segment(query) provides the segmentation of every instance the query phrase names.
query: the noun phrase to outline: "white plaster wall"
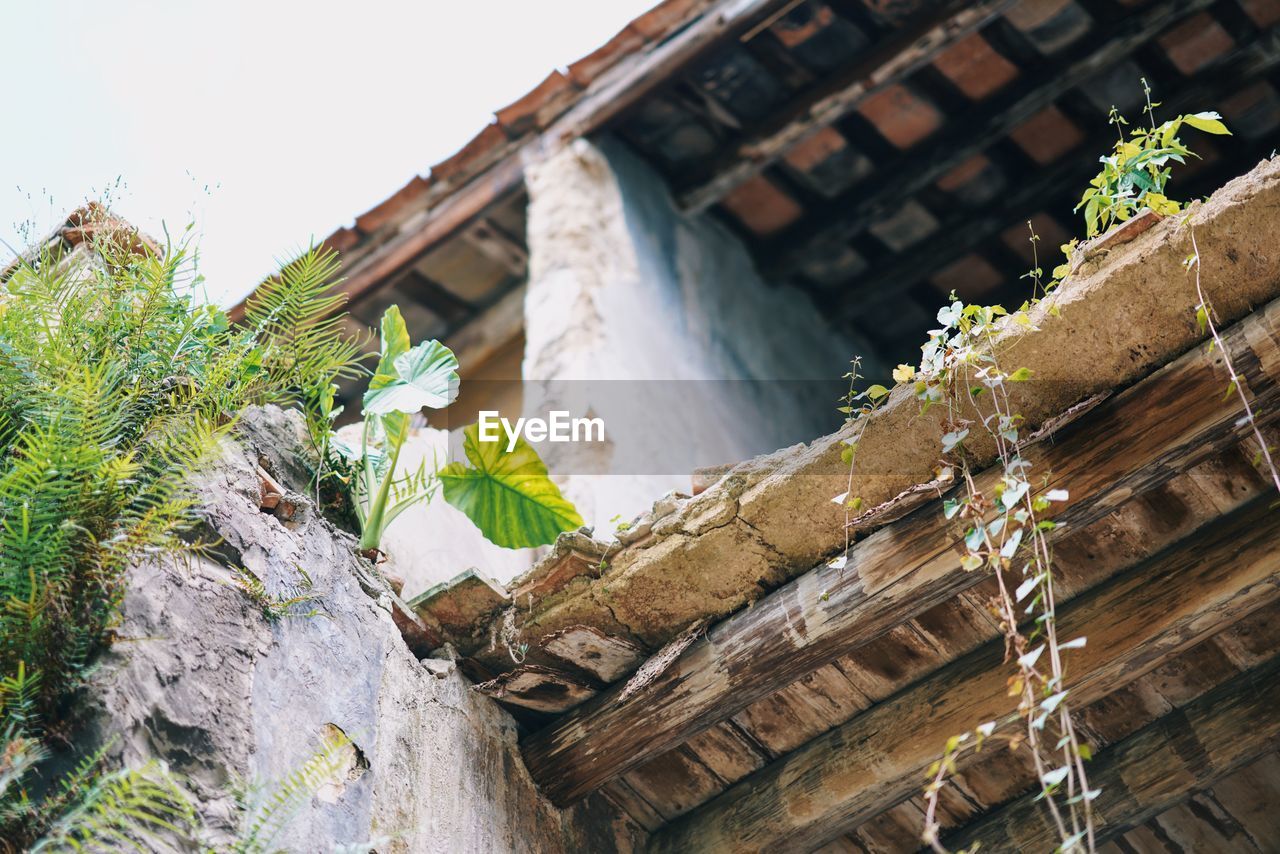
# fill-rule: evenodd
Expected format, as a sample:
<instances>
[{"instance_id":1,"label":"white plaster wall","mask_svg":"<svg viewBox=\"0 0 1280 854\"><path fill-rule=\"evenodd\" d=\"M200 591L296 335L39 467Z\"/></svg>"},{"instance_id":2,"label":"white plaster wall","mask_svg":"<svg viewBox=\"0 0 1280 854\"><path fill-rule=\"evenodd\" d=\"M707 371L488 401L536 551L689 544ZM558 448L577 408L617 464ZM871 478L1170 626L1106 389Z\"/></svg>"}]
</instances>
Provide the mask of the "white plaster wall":
<instances>
[{"instance_id":1,"label":"white plaster wall","mask_svg":"<svg viewBox=\"0 0 1280 854\"><path fill-rule=\"evenodd\" d=\"M693 467L731 463L827 433L839 424L834 409L840 378L854 352L870 350L832 334L805 294L788 286L771 286L759 277L742 242L708 216L683 217L675 209L660 178L619 143L607 139L595 144L582 139L541 161L526 164L530 274L526 300L525 412L543 415L555 402L577 414L588 409L605 419L609 442L587 456L598 465L559 464L564 456L584 449L547 445L539 448L566 488L590 524L604 527L615 513L630 518L667 490L688 491ZM831 381L825 388L811 383L733 384L740 380Z\"/></svg>"}]
</instances>

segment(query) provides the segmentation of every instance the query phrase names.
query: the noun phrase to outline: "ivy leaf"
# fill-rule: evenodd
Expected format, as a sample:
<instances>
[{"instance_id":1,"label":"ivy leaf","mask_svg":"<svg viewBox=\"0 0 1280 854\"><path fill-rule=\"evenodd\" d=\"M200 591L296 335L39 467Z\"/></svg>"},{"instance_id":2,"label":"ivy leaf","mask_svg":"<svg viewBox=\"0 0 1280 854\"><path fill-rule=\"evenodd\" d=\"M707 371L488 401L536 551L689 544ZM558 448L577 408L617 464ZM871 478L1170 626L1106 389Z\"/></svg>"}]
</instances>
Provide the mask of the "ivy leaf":
<instances>
[{"instance_id":1,"label":"ivy leaf","mask_svg":"<svg viewBox=\"0 0 1280 854\"><path fill-rule=\"evenodd\" d=\"M873 401L876 401L884 397L889 394L889 390L884 385L876 384L869 387L865 393L868 398Z\"/></svg>"},{"instance_id":2,"label":"ivy leaf","mask_svg":"<svg viewBox=\"0 0 1280 854\"><path fill-rule=\"evenodd\" d=\"M1016 370L1008 376L1008 380L1012 382L1024 382L1030 379L1032 375L1032 371L1028 368L1022 367Z\"/></svg>"},{"instance_id":3,"label":"ivy leaf","mask_svg":"<svg viewBox=\"0 0 1280 854\"><path fill-rule=\"evenodd\" d=\"M946 433L942 438L943 453L949 453L966 438L969 432L967 428Z\"/></svg>"},{"instance_id":4,"label":"ivy leaf","mask_svg":"<svg viewBox=\"0 0 1280 854\"><path fill-rule=\"evenodd\" d=\"M1221 116L1216 112L1208 111L1182 116L1183 122L1204 132L1217 135L1231 135L1229 131L1221 120Z\"/></svg>"},{"instance_id":5,"label":"ivy leaf","mask_svg":"<svg viewBox=\"0 0 1280 854\"><path fill-rule=\"evenodd\" d=\"M1019 586L1015 592L1015 601L1020 602L1035 589L1044 576L1040 574L1023 581Z\"/></svg>"},{"instance_id":6,"label":"ivy leaf","mask_svg":"<svg viewBox=\"0 0 1280 854\"><path fill-rule=\"evenodd\" d=\"M547 468L536 452L522 437L518 438L514 450L507 452L503 441L484 442L479 439L479 424L473 424L464 429L464 450L470 466L456 460L438 472L446 501L467 515L487 539L500 546L508 548L524 548L553 543L559 533L576 529L583 524L583 520L572 503L565 499L548 475Z\"/></svg>"},{"instance_id":7,"label":"ivy leaf","mask_svg":"<svg viewBox=\"0 0 1280 854\"><path fill-rule=\"evenodd\" d=\"M1070 766L1064 766L1045 772L1042 778L1042 783L1046 786L1056 786L1066 778L1070 772Z\"/></svg>"},{"instance_id":8,"label":"ivy leaf","mask_svg":"<svg viewBox=\"0 0 1280 854\"><path fill-rule=\"evenodd\" d=\"M1029 668L1033 667L1043 653L1045 648L1043 644L1019 657L1018 662L1019 666Z\"/></svg>"}]
</instances>

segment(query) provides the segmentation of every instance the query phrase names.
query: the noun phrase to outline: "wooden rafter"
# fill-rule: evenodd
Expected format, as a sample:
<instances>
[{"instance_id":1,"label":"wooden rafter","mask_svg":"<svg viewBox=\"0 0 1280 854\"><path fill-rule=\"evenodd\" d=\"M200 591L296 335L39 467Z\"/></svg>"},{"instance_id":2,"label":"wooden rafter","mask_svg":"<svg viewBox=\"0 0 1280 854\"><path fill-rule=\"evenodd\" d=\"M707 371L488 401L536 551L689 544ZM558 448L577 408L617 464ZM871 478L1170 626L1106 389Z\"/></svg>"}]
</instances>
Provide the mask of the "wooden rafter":
<instances>
[{"instance_id":1,"label":"wooden rafter","mask_svg":"<svg viewBox=\"0 0 1280 854\"><path fill-rule=\"evenodd\" d=\"M933 502L856 544L845 568L818 567L714 628L660 675L622 704L616 687L527 739L523 747L527 766L546 794L558 804L573 802L606 781L666 751L806 673L829 662L977 583L980 578L959 568L959 535ZM1056 483L1069 486L1072 501L1057 517L1076 528L1104 516L1128 498L1161 483L1241 438L1234 411L1219 404L1221 380L1204 350L1195 350L1088 414L1089 428L1063 428L1052 444L1031 446L1024 455L1037 470L1053 471ZM1259 411L1269 418L1280 416L1280 387L1273 383L1280 371L1280 303L1273 303L1227 331L1231 346L1253 351ZM980 476L980 485L994 481L1000 474L991 470Z\"/></svg>"},{"instance_id":2,"label":"wooden rafter","mask_svg":"<svg viewBox=\"0 0 1280 854\"><path fill-rule=\"evenodd\" d=\"M939 671L742 780L706 804L662 829L651 842L653 852L716 850L729 843L737 850L811 849L919 793L928 768L950 736L1010 712L1003 640L997 640ZM1072 652L1068 665L1068 686L1072 703L1079 709L1108 695L1258 609L1280 600L1280 554L1273 546L1280 533L1280 520L1269 507L1271 496L1262 496L1240 511L1210 523L1205 530L1059 608L1058 630L1062 638L1087 637L1088 645Z\"/></svg>"}]
</instances>

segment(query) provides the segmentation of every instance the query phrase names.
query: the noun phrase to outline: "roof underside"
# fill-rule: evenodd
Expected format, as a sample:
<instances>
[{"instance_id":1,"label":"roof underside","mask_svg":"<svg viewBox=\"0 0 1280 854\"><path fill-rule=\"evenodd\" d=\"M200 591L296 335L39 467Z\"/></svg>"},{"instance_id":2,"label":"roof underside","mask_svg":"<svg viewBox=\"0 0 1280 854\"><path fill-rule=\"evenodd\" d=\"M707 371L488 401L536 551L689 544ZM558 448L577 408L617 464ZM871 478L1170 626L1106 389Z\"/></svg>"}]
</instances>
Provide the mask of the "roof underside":
<instances>
[{"instance_id":1,"label":"roof underside","mask_svg":"<svg viewBox=\"0 0 1280 854\"><path fill-rule=\"evenodd\" d=\"M1223 113L1235 137L1189 139L1200 158L1174 176L1175 197L1203 196L1271 151L1279 121L1280 2L1273 0L1002 0L951 3L932 0L741 0L735 4L670 0L630 24L611 41L496 114L494 122L455 155L328 239L347 259L353 312L363 321L376 319L378 306L396 300L422 316L415 334L449 336L477 318L524 277L524 202L520 150L526 145L560 144L580 133L611 132L627 141L665 178L683 209L709 211L741 235L768 279L799 283L836 326L864 332L886 360L909 359L939 300L955 289L963 298L1020 302L1030 291L1022 276L1032 265L1028 220L1038 234L1041 266L1055 265L1058 245L1078 231L1071 209L1115 135L1106 118L1113 104L1135 121L1142 121L1142 78L1150 81L1162 115L1213 108Z\"/></svg>"},{"instance_id":2,"label":"roof underside","mask_svg":"<svg viewBox=\"0 0 1280 854\"><path fill-rule=\"evenodd\" d=\"M846 567L827 564L843 550L843 527L829 496L850 487L839 435L742 465L698 497L664 502L612 544L566 535L546 560L506 592L469 573L414 600L424 648L448 639L463 653L467 674L523 720L525 762L545 794L562 804L599 790L653 832L653 850L907 851L919 845L924 772L947 737L1010 711L999 626L987 606L995 580L959 568L960 532L941 513L940 487L912 488L929 476L940 428L907 394L896 394L861 432L853 488L879 508L856 520ZM1022 455L1071 493L1054 540L1060 633L1090 639L1067 663L1081 731L1097 751L1090 775L1102 788L1100 834L1121 850L1156 850L1159 839L1183 840L1184 850L1276 848L1280 834L1268 806L1280 785L1280 720L1273 711L1280 698L1280 517L1273 511L1274 489L1252 463L1258 449L1222 396L1222 365L1197 340L1185 274L1186 232L1169 220L1127 242L1112 236L1087 245L1055 315L1039 311L1039 330L1002 339L1044 383L1028 383L1018 408L1039 431ZM1272 444L1280 439L1280 258L1271 247L1279 230L1280 164L1272 161L1217 193L1194 214L1208 297L1230 326L1224 334ZM964 766L941 803L950 843L982 838L987 850L1049 850L1026 756L997 747Z\"/></svg>"}]
</instances>

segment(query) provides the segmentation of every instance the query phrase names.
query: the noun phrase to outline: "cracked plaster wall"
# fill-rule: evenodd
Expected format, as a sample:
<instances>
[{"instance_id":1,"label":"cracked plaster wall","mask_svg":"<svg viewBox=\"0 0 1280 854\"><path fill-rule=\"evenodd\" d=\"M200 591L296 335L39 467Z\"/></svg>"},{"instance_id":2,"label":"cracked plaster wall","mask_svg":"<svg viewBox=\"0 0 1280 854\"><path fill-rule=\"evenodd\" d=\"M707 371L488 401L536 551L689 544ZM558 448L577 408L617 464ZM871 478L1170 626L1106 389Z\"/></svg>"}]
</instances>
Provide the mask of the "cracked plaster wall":
<instances>
[{"instance_id":1,"label":"cracked plaster wall","mask_svg":"<svg viewBox=\"0 0 1280 854\"><path fill-rule=\"evenodd\" d=\"M731 463L829 432L840 423L833 407L851 353L869 349L831 332L808 298L790 286L775 286L760 279L742 242L706 215L686 216L677 212L660 178L616 140L606 138L594 143L583 139L526 168L530 270L526 300L525 411L542 414L555 403L578 414L588 411L605 419L608 443L591 449L541 446L554 474L567 475L567 491L589 522L601 527L615 513L629 519L667 490L688 491L693 468Z\"/></svg>"}]
</instances>

